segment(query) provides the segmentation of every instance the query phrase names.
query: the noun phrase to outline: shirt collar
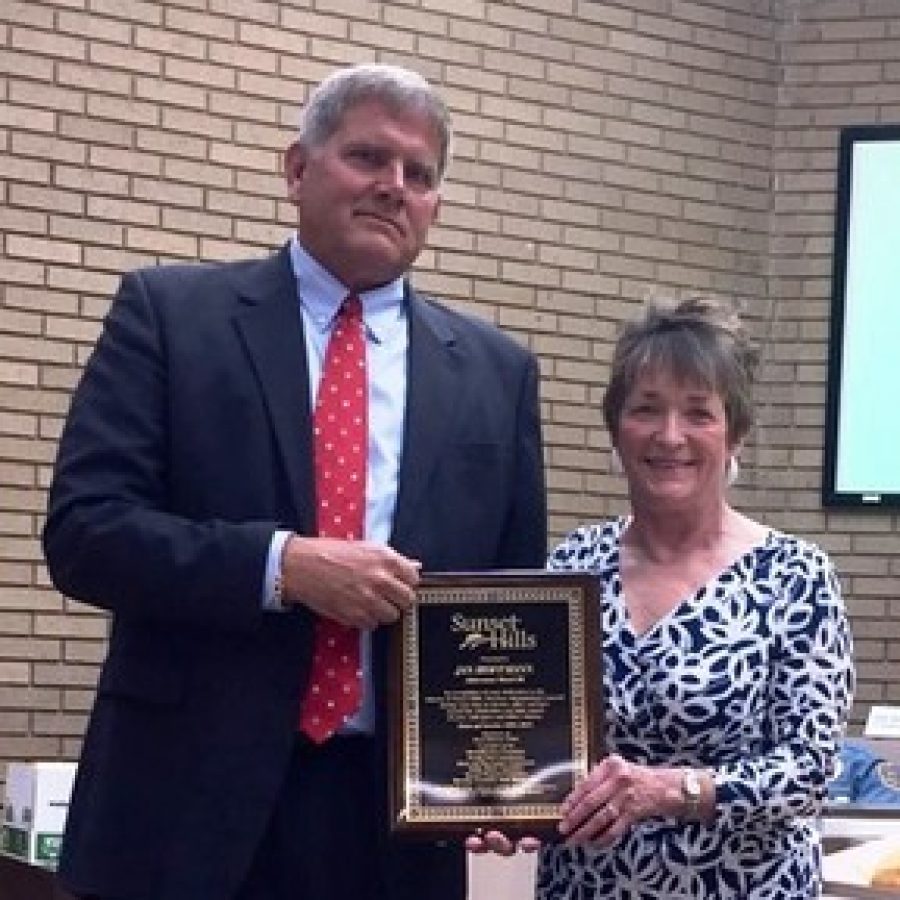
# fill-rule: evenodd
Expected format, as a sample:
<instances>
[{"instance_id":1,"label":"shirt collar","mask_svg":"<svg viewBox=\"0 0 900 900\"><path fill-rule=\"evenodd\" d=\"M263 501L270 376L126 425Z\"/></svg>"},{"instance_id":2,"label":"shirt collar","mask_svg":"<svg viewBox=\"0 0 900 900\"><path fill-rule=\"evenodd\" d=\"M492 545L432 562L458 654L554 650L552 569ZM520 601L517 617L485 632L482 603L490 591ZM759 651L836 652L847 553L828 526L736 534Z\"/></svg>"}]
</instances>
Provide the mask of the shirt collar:
<instances>
[{"instance_id":1,"label":"shirt collar","mask_svg":"<svg viewBox=\"0 0 900 900\"><path fill-rule=\"evenodd\" d=\"M296 281L299 300L315 327L323 334L329 331L340 305L350 291L305 250L294 233L290 243L290 257ZM389 331L405 314L405 282L402 276L387 284L359 293L367 332L374 339L381 342Z\"/></svg>"}]
</instances>

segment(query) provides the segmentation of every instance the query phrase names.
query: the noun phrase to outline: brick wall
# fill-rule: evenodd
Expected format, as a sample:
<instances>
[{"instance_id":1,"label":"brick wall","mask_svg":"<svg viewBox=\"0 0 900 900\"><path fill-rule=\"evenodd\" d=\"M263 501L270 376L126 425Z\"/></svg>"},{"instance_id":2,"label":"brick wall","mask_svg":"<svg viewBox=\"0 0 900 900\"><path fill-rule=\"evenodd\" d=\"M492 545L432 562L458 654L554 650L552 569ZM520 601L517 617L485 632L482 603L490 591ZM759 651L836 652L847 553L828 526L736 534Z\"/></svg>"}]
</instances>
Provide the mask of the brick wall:
<instances>
[{"instance_id":1,"label":"brick wall","mask_svg":"<svg viewBox=\"0 0 900 900\"><path fill-rule=\"evenodd\" d=\"M764 346L759 430L747 451L737 502L753 514L820 540L839 560L856 629L862 681L857 719L872 700L900 702L900 644L900 545L897 516L825 514L818 504L837 129L842 123L900 119L900 10L892 0L628 0L607 3L594 0L397 0L301 0L277 2L246 0L0 0L0 741L0 764L11 758L70 756L76 754L103 649L105 618L58 595L49 587L38 544L45 490L68 397L98 331L120 271L160 261L261 255L286 237L292 218L278 170L308 86L342 63L375 59L409 64L442 86L453 110L458 138L442 218L418 267L416 284L515 333L541 355L553 539L577 522L620 510L624 486L610 474L599 405L616 325L649 292L708 288L738 298Z\"/></svg>"}]
</instances>

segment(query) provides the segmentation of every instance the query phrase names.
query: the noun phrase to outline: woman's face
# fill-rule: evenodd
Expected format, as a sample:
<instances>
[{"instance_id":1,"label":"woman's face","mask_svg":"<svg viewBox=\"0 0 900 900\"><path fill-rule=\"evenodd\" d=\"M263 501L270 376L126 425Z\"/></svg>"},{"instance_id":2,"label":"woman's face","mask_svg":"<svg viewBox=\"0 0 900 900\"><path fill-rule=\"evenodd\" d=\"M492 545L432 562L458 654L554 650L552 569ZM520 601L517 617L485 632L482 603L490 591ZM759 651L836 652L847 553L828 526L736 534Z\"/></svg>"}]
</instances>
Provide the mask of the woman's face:
<instances>
[{"instance_id":1,"label":"woman's face","mask_svg":"<svg viewBox=\"0 0 900 900\"><path fill-rule=\"evenodd\" d=\"M678 506L690 506L699 501L723 499L728 459L737 447L731 440L725 408L720 395L701 383L675 377L669 372L650 369L642 372L626 399L619 418L616 443L632 497Z\"/></svg>"}]
</instances>

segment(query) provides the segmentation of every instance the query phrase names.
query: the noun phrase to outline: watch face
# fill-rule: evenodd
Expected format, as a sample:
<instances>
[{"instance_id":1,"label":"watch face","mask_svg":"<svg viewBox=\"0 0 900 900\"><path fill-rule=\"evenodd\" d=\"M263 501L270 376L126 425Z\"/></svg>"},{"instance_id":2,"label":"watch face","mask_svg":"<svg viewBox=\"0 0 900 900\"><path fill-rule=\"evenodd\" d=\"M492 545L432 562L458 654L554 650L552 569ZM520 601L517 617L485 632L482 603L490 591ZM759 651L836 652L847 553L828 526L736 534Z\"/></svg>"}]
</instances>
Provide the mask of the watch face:
<instances>
[{"instance_id":1,"label":"watch face","mask_svg":"<svg viewBox=\"0 0 900 900\"><path fill-rule=\"evenodd\" d=\"M686 770L683 779L683 789L688 798L695 800L699 799L701 792L700 780L696 772L692 770Z\"/></svg>"}]
</instances>

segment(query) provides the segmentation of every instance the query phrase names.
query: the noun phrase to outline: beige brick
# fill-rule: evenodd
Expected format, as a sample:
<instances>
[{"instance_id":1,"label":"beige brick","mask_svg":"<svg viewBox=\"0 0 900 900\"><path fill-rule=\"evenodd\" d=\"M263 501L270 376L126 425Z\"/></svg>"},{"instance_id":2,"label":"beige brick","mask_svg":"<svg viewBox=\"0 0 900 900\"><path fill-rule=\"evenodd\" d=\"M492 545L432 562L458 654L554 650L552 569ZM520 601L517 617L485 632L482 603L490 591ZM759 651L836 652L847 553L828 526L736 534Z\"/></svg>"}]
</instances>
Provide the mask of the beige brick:
<instances>
[{"instance_id":1,"label":"beige brick","mask_svg":"<svg viewBox=\"0 0 900 900\"><path fill-rule=\"evenodd\" d=\"M32 312L18 310L13 308L0 307L0 331L10 333L28 335L40 335L42 317Z\"/></svg>"},{"instance_id":2,"label":"beige brick","mask_svg":"<svg viewBox=\"0 0 900 900\"><path fill-rule=\"evenodd\" d=\"M71 87L79 87L87 90L124 95L128 95L131 89L131 76L127 73L108 68L98 68L97 64L98 60L94 60L94 64L90 65L60 62L57 69L59 81Z\"/></svg>"},{"instance_id":3,"label":"beige brick","mask_svg":"<svg viewBox=\"0 0 900 900\"><path fill-rule=\"evenodd\" d=\"M104 617L89 615L61 615L36 613L33 618L34 635L45 638L58 637L88 639L99 639L105 637L107 624Z\"/></svg>"},{"instance_id":4,"label":"beige brick","mask_svg":"<svg viewBox=\"0 0 900 900\"><path fill-rule=\"evenodd\" d=\"M196 12L186 9L180 9L171 6L165 9L164 24L167 29L228 41L234 41L237 36L236 22L227 18L211 16L206 12Z\"/></svg>"},{"instance_id":5,"label":"beige brick","mask_svg":"<svg viewBox=\"0 0 900 900\"><path fill-rule=\"evenodd\" d=\"M170 233L153 229L148 229L131 226L126 228L125 244L128 249L162 254L174 257L195 257L197 253L197 237Z\"/></svg>"},{"instance_id":6,"label":"beige brick","mask_svg":"<svg viewBox=\"0 0 900 900\"><path fill-rule=\"evenodd\" d=\"M35 259L51 259L58 262L65 262L77 264L82 260L79 246L76 242L59 241L27 236L13 235L8 235L6 242L7 253L12 257L19 257Z\"/></svg>"},{"instance_id":7,"label":"beige brick","mask_svg":"<svg viewBox=\"0 0 900 900\"><path fill-rule=\"evenodd\" d=\"M3 103L0 107L0 127L8 127L12 129L26 129L30 131L51 132L55 129L56 118L54 113L26 106L21 106ZM14 144L21 137L26 137L13 133ZM45 135L41 135L42 140L48 140Z\"/></svg>"},{"instance_id":8,"label":"beige brick","mask_svg":"<svg viewBox=\"0 0 900 900\"><path fill-rule=\"evenodd\" d=\"M240 219L234 223L234 236L237 242L265 247L276 247L283 243L286 238L285 230L283 226L277 223L258 221L245 221Z\"/></svg>"},{"instance_id":9,"label":"beige brick","mask_svg":"<svg viewBox=\"0 0 900 900\"><path fill-rule=\"evenodd\" d=\"M32 437L37 435L37 420L35 416L22 413L16 413L0 410L0 433L24 437ZM0 533L31 535L31 520L28 516L4 514L0 514Z\"/></svg>"},{"instance_id":10,"label":"beige brick","mask_svg":"<svg viewBox=\"0 0 900 900\"><path fill-rule=\"evenodd\" d=\"M135 96L151 102L142 106L147 118L142 115L131 120L144 124L158 124L158 115L156 104L162 106L187 107L192 109L203 110L206 106L206 89L173 81L151 78L137 77L135 84Z\"/></svg>"},{"instance_id":11,"label":"beige brick","mask_svg":"<svg viewBox=\"0 0 900 900\"><path fill-rule=\"evenodd\" d=\"M449 33L450 37L463 43L467 43L479 46L495 48L509 48L512 42L510 32L505 28L499 27L480 21L474 21L452 18L449 21Z\"/></svg>"},{"instance_id":12,"label":"beige brick","mask_svg":"<svg viewBox=\"0 0 900 900\"><path fill-rule=\"evenodd\" d=\"M580 247L605 253L615 253L621 248L621 240L617 234L606 230L601 230L594 228L580 228L568 226L563 230L563 240L568 247Z\"/></svg>"},{"instance_id":13,"label":"beige brick","mask_svg":"<svg viewBox=\"0 0 900 900\"><path fill-rule=\"evenodd\" d=\"M388 4L384 5L383 22L390 28L396 28L411 31L421 35L446 35L448 30L448 18L444 15L429 11L421 11L411 7L404 7L397 4ZM352 25L350 35L354 34Z\"/></svg>"},{"instance_id":14,"label":"beige brick","mask_svg":"<svg viewBox=\"0 0 900 900\"><path fill-rule=\"evenodd\" d=\"M123 147L130 146L133 138L134 130L133 126L110 121L93 119L81 116L59 115L58 120L59 124L58 131L61 136L73 138L95 144L108 144Z\"/></svg>"},{"instance_id":15,"label":"beige brick","mask_svg":"<svg viewBox=\"0 0 900 900\"><path fill-rule=\"evenodd\" d=\"M79 737L83 734L87 721L87 717L83 715L52 713L44 713L36 712L33 719L35 735L53 735L57 736L66 735Z\"/></svg>"},{"instance_id":16,"label":"beige brick","mask_svg":"<svg viewBox=\"0 0 900 900\"><path fill-rule=\"evenodd\" d=\"M6 23L32 26L37 28L52 29L53 25L53 11L30 2L22 2L22 0L5 0L3 8L3 18Z\"/></svg>"},{"instance_id":17,"label":"beige brick","mask_svg":"<svg viewBox=\"0 0 900 900\"><path fill-rule=\"evenodd\" d=\"M473 296L473 286L470 279L451 276L447 274L431 271L419 270L414 280L417 289L446 299L451 297L468 298Z\"/></svg>"},{"instance_id":18,"label":"beige brick","mask_svg":"<svg viewBox=\"0 0 900 900\"><path fill-rule=\"evenodd\" d=\"M84 265L74 268L51 265L47 267L47 284L51 287L85 291L95 293L107 293L114 289L117 281L116 277L107 272L92 270L96 257L106 258L121 255L123 251L113 250L103 247L94 247L88 246L83 249ZM55 361L68 361L61 358ZM116 268L116 272L123 271Z\"/></svg>"},{"instance_id":19,"label":"beige brick","mask_svg":"<svg viewBox=\"0 0 900 900\"><path fill-rule=\"evenodd\" d=\"M211 188L207 193L207 207L210 211L230 214L236 216L248 218L267 219L273 218L275 213L275 202L270 198L236 193L232 191L218 191Z\"/></svg>"},{"instance_id":20,"label":"beige brick","mask_svg":"<svg viewBox=\"0 0 900 900\"><path fill-rule=\"evenodd\" d=\"M268 100L263 100L258 97L252 97L242 94L224 94L217 91L209 91L208 108L213 115L222 116L229 116L251 122L264 122L269 125L278 120L278 105ZM295 101L298 105L303 96L302 92L299 86L295 88Z\"/></svg>"},{"instance_id":21,"label":"beige brick","mask_svg":"<svg viewBox=\"0 0 900 900\"><path fill-rule=\"evenodd\" d=\"M467 275L496 280L498 272L498 263L496 259L486 256L480 256L442 251L437 256L440 270L452 274Z\"/></svg>"},{"instance_id":22,"label":"beige brick","mask_svg":"<svg viewBox=\"0 0 900 900\"><path fill-rule=\"evenodd\" d=\"M96 665L103 661L105 654L104 645L96 641L86 640L69 640L64 641L64 658L66 662L77 663L87 663Z\"/></svg>"},{"instance_id":23,"label":"beige brick","mask_svg":"<svg viewBox=\"0 0 900 900\"><path fill-rule=\"evenodd\" d=\"M232 144L213 142L209 148L209 157L212 162L244 169L251 169L264 172L278 172L280 167L280 154L266 150Z\"/></svg>"},{"instance_id":24,"label":"beige brick","mask_svg":"<svg viewBox=\"0 0 900 900\"><path fill-rule=\"evenodd\" d=\"M36 526L34 514L43 514L47 504L47 499L42 492L38 492L31 488L27 490L17 490L13 487L7 486L4 490L6 498L5 502L13 509L23 514L28 513L28 519L31 524L27 532L21 533L36 537ZM44 435L35 435L39 438ZM7 602L7 608L11 608Z\"/></svg>"},{"instance_id":25,"label":"beige brick","mask_svg":"<svg viewBox=\"0 0 900 900\"><path fill-rule=\"evenodd\" d=\"M279 69L279 56L277 52L270 50L265 50L249 46L245 41L239 44L227 44L212 42L209 48L209 58L211 62L218 64L218 67L244 68L272 75L277 74ZM294 48L293 52L298 52L300 42L295 36L293 40Z\"/></svg>"},{"instance_id":26,"label":"beige brick","mask_svg":"<svg viewBox=\"0 0 900 900\"><path fill-rule=\"evenodd\" d=\"M91 5L92 11L102 15L125 19L130 22L138 22L149 25L159 25L162 21L162 11L158 3L145 0L92 0Z\"/></svg>"},{"instance_id":27,"label":"beige brick","mask_svg":"<svg viewBox=\"0 0 900 900\"><path fill-rule=\"evenodd\" d=\"M99 335L100 331L98 323L89 320L79 319L71 319L55 316L48 319L46 325L46 333L49 338L59 339L93 344Z\"/></svg>"},{"instance_id":28,"label":"beige brick","mask_svg":"<svg viewBox=\"0 0 900 900\"><path fill-rule=\"evenodd\" d=\"M14 27L11 32L11 44L13 48L47 56L53 58L86 60L86 42L81 39L62 34L18 27Z\"/></svg>"},{"instance_id":29,"label":"beige brick","mask_svg":"<svg viewBox=\"0 0 900 900\"><path fill-rule=\"evenodd\" d=\"M29 684L31 677L31 667L25 662L5 661L0 663L0 684L6 685L9 684ZM10 725L4 710L3 725L0 730L4 734L8 734L10 730ZM23 733L27 734L28 730L26 726L20 729ZM27 726L27 719L23 724Z\"/></svg>"},{"instance_id":30,"label":"beige brick","mask_svg":"<svg viewBox=\"0 0 900 900\"><path fill-rule=\"evenodd\" d=\"M427 35L419 35L417 50L424 57L439 59L453 65L448 65L445 72L446 82L472 86L475 79L481 80L483 73L478 70L481 56L478 48L441 37L435 37Z\"/></svg>"},{"instance_id":31,"label":"beige brick","mask_svg":"<svg viewBox=\"0 0 900 900\"><path fill-rule=\"evenodd\" d=\"M236 72L230 67L198 62L177 58L170 58L165 61L164 70L166 78L176 82L185 82L228 90L234 89L236 85ZM174 105L197 105L193 102Z\"/></svg>"},{"instance_id":32,"label":"beige brick","mask_svg":"<svg viewBox=\"0 0 900 900\"><path fill-rule=\"evenodd\" d=\"M179 56L197 59L205 59L207 43L205 39L160 28L147 28L139 26L134 30L134 41L136 47L172 56Z\"/></svg>"},{"instance_id":33,"label":"beige brick","mask_svg":"<svg viewBox=\"0 0 900 900\"><path fill-rule=\"evenodd\" d=\"M85 111L85 96L83 92L72 90L51 85L45 85L38 82L12 80L9 85L9 101L48 111L53 110L81 113Z\"/></svg>"},{"instance_id":34,"label":"beige brick","mask_svg":"<svg viewBox=\"0 0 900 900\"><path fill-rule=\"evenodd\" d=\"M238 191L250 194L259 197L270 197L280 199L284 196L285 192L284 178L280 173L271 175L259 172L240 170L236 173L236 182L235 186Z\"/></svg>"},{"instance_id":35,"label":"beige brick","mask_svg":"<svg viewBox=\"0 0 900 900\"><path fill-rule=\"evenodd\" d=\"M596 207L591 205L543 198L540 202L540 211L542 216L551 220L563 223L589 226L598 224L599 212Z\"/></svg>"},{"instance_id":36,"label":"beige brick","mask_svg":"<svg viewBox=\"0 0 900 900\"><path fill-rule=\"evenodd\" d=\"M210 0L209 9L212 14L235 17L241 20L249 19L273 25L278 22L279 11L277 6L265 0Z\"/></svg>"},{"instance_id":37,"label":"beige brick","mask_svg":"<svg viewBox=\"0 0 900 900\"><path fill-rule=\"evenodd\" d=\"M220 260L225 261L251 257L260 256L260 247L249 243L241 243L237 241L230 241L200 238L198 257L204 260Z\"/></svg>"},{"instance_id":38,"label":"beige brick","mask_svg":"<svg viewBox=\"0 0 900 900\"><path fill-rule=\"evenodd\" d=\"M124 223L152 226L158 225L160 221L159 207L155 204L139 202L111 197L97 196L88 196L87 201L87 209L89 217Z\"/></svg>"},{"instance_id":39,"label":"beige brick","mask_svg":"<svg viewBox=\"0 0 900 900\"><path fill-rule=\"evenodd\" d=\"M59 741L55 738L30 736L22 737L4 734L3 741L3 753L10 755L5 758L7 762L25 759L54 759L59 757Z\"/></svg>"},{"instance_id":40,"label":"beige brick","mask_svg":"<svg viewBox=\"0 0 900 900\"><path fill-rule=\"evenodd\" d=\"M226 217L203 212L199 210L173 209L164 208L162 212L162 228L166 231L177 231L206 236L231 237L231 219Z\"/></svg>"},{"instance_id":41,"label":"beige brick","mask_svg":"<svg viewBox=\"0 0 900 900\"><path fill-rule=\"evenodd\" d=\"M45 235L48 230L48 217L43 213L15 208L0 206L0 230Z\"/></svg>"},{"instance_id":42,"label":"beige brick","mask_svg":"<svg viewBox=\"0 0 900 900\"><path fill-rule=\"evenodd\" d=\"M95 667L62 662L46 663L38 662L33 665L33 682L35 686L45 687L71 688L76 686L93 687L96 681L97 673Z\"/></svg>"},{"instance_id":43,"label":"beige brick","mask_svg":"<svg viewBox=\"0 0 900 900\"><path fill-rule=\"evenodd\" d=\"M43 134L21 133L13 135L13 152L27 157L48 159L54 162L70 163L76 165L85 163L87 155L85 143L61 139L50 138Z\"/></svg>"},{"instance_id":44,"label":"beige brick","mask_svg":"<svg viewBox=\"0 0 900 900\"><path fill-rule=\"evenodd\" d=\"M110 119L148 126L155 126L159 124L159 108L156 104L144 102L137 102L131 99L126 100L104 95L88 95L87 100L87 111L89 115L104 119Z\"/></svg>"},{"instance_id":45,"label":"beige brick","mask_svg":"<svg viewBox=\"0 0 900 900\"><path fill-rule=\"evenodd\" d=\"M233 186L233 173L229 169L204 163L174 158L163 159L163 173L165 178L213 187L225 188Z\"/></svg>"},{"instance_id":46,"label":"beige brick","mask_svg":"<svg viewBox=\"0 0 900 900\"><path fill-rule=\"evenodd\" d=\"M36 386L38 381L38 367L30 362L0 360L0 384L8 385L12 384L21 385ZM2 467L0 467L0 483L9 484L5 480Z\"/></svg>"},{"instance_id":47,"label":"beige brick","mask_svg":"<svg viewBox=\"0 0 900 900\"><path fill-rule=\"evenodd\" d=\"M141 129L137 131L136 144L141 151L150 151L147 153L133 154L143 165L133 167L136 173L148 175L160 175L162 159L166 157L183 157L201 160L207 157L208 145L206 139L181 133L175 133L153 129Z\"/></svg>"},{"instance_id":48,"label":"beige brick","mask_svg":"<svg viewBox=\"0 0 900 900\"><path fill-rule=\"evenodd\" d=\"M93 40L126 45L130 42L131 28L128 22L72 11L60 11L57 16L56 27L60 32L86 37Z\"/></svg>"},{"instance_id":49,"label":"beige brick","mask_svg":"<svg viewBox=\"0 0 900 900\"><path fill-rule=\"evenodd\" d=\"M13 181L24 181L42 183L48 183L50 175L50 165L44 161L21 159L4 154L0 159L0 177L7 178Z\"/></svg>"},{"instance_id":50,"label":"beige brick","mask_svg":"<svg viewBox=\"0 0 900 900\"><path fill-rule=\"evenodd\" d=\"M52 59L32 54L20 53L9 49L4 46L0 46L0 74L13 76L17 77L27 75L29 79L34 79L47 82L52 81L54 76L54 63ZM21 82L26 87L29 82Z\"/></svg>"},{"instance_id":51,"label":"beige brick","mask_svg":"<svg viewBox=\"0 0 900 900\"><path fill-rule=\"evenodd\" d=\"M140 178L132 179L131 194L136 200L148 200L154 203L164 203L176 206L203 207L203 187L187 184L180 184L167 180Z\"/></svg>"},{"instance_id":52,"label":"beige brick","mask_svg":"<svg viewBox=\"0 0 900 900\"><path fill-rule=\"evenodd\" d=\"M489 117L525 123L527 125L537 125L541 122L543 108L539 103L518 101L505 97L484 96L481 104L482 112Z\"/></svg>"}]
</instances>

